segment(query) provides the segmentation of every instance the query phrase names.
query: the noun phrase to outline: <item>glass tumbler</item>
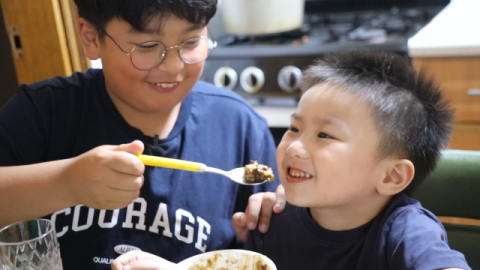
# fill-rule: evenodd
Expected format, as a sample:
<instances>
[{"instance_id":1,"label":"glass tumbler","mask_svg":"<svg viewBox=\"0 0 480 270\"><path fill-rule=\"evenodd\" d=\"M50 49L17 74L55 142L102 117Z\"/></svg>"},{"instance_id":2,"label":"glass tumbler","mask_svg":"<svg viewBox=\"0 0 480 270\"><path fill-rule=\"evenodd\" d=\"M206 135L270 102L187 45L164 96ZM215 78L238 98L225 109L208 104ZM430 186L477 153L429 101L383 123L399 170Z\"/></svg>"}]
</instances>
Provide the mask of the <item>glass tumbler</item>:
<instances>
[{"instance_id":1,"label":"glass tumbler","mask_svg":"<svg viewBox=\"0 0 480 270\"><path fill-rule=\"evenodd\" d=\"M49 220L45 219L37 219L33 220L22 221L12 224L0 229L0 270L63 270L60 254L60 251L53 223Z\"/></svg>"}]
</instances>

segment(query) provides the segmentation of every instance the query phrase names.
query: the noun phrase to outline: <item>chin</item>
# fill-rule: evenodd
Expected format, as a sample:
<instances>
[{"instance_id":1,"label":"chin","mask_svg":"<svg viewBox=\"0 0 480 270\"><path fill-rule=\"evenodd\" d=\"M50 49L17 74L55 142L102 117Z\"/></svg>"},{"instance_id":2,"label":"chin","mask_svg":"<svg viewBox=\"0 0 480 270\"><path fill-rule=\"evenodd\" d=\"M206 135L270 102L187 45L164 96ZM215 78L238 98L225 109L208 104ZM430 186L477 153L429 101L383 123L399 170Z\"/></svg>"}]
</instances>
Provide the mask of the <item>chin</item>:
<instances>
[{"instance_id":1,"label":"chin","mask_svg":"<svg viewBox=\"0 0 480 270\"><path fill-rule=\"evenodd\" d=\"M285 197L287 202L292 205L299 207L310 207L312 204L312 202L308 200L304 194L298 194L295 192L293 192L285 190Z\"/></svg>"}]
</instances>

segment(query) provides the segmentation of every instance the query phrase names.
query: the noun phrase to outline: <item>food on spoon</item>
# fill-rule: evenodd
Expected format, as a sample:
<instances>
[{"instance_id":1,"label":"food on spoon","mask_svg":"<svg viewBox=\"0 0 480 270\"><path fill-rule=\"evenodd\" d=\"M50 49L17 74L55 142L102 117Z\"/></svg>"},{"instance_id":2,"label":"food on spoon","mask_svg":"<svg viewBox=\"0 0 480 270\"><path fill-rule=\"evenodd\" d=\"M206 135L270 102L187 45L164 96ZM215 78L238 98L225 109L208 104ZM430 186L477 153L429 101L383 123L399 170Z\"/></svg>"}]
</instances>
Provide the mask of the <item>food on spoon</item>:
<instances>
[{"instance_id":1,"label":"food on spoon","mask_svg":"<svg viewBox=\"0 0 480 270\"><path fill-rule=\"evenodd\" d=\"M262 164L258 164L258 161L251 160L251 164L245 165L245 180L246 182L255 183L263 182L267 180L270 181L274 181L274 176L273 172L271 168L267 166Z\"/></svg>"}]
</instances>

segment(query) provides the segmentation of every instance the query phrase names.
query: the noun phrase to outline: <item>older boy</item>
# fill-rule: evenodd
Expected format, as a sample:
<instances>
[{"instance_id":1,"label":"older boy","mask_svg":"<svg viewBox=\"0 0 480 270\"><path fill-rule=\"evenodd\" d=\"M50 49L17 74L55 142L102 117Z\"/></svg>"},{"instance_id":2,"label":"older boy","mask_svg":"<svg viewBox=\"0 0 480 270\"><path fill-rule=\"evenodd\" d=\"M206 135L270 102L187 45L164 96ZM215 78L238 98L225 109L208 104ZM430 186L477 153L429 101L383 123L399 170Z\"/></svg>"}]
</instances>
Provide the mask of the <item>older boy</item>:
<instances>
[{"instance_id":1,"label":"older boy","mask_svg":"<svg viewBox=\"0 0 480 270\"><path fill-rule=\"evenodd\" d=\"M462 254L449 248L445 231L440 221L430 212L409 196L434 168L439 157L441 149L447 146L452 130L452 113L437 86L422 74L417 74L405 58L393 54L350 52L325 56L306 71L303 81L304 93L296 111L292 116L291 125L277 148L278 175L283 186L288 204L282 214L273 215L267 234L256 231L250 233L245 248L262 253L272 259L279 270L303 269L350 269L366 270L409 269L422 270L445 269L470 269ZM111 265L114 270L160 269L175 269L168 261L140 252L133 252L122 256ZM236 214L233 225L241 224L241 214ZM236 228L237 232L242 233L243 228Z\"/></svg>"},{"instance_id":2,"label":"older boy","mask_svg":"<svg viewBox=\"0 0 480 270\"><path fill-rule=\"evenodd\" d=\"M220 176L144 166L135 155L143 152L173 158L202 162L210 166L226 170L242 166L254 159L275 168L274 156L275 146L265 121L236 94L198 81L206 58L215 45L208 37L206 25L216 10L216 0L135 1L129 0L78 0L78 31L86 53L90 59L102 58L103 70L91 70L65 78L54 78L30 85L22 85L18 93L0 112L0 167L0 192L0 227L19 220L46 217L55 222L64 269L105 269L120 254L133 249L140 249L177 261L202 252L228 247L236 238L230 220L234 212L245 210L249 196L260 191L272 191L279 184L274 182L253 188L236 184Z\"/></svg>"}]
</instances>

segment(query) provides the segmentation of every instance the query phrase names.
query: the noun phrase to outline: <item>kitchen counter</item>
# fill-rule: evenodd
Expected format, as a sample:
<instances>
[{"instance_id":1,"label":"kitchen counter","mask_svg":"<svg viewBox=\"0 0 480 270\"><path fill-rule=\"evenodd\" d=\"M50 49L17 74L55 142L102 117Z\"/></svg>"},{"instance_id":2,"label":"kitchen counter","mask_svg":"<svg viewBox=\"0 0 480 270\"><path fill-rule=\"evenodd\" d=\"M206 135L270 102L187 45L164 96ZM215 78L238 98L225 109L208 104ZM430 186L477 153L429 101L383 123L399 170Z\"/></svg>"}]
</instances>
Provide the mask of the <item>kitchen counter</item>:
<instances>
[{"instance_id":1,"label":"kitchen counter","mask_svg":"<svg viewBox=\"0 0 480 270\"><path fill-rule=\"evenodd\" d=\"M415 35L408 40L408 49L410 57L439 57L462 56L480 56L480 0L452 0L449 4Z\"/></svg>"}]
</instances>

